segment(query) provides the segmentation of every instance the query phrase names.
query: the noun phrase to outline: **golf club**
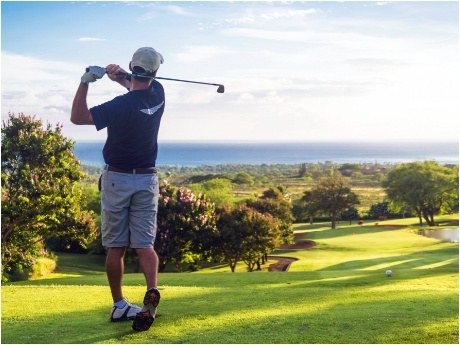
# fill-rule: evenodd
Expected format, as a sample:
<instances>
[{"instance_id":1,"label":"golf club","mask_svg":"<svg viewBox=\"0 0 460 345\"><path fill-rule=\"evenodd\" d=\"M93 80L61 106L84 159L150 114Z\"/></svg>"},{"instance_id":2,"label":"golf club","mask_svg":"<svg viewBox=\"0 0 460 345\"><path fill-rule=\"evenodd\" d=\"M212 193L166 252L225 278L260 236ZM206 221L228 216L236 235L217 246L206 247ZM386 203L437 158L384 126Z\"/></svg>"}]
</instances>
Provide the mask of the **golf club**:
<instances>
[{"instance_id":1,"label":"golf club","mask_svg":"<svg viewBox=\"0 0 460 345\"><path fill-rule=\"evenodd\" d=\"M182 82L200 84L207 85L218 86L217 92L220 93L224 93L225 90L224 85L220 84L210 83L203 82L193 81L178 79L162 77L154 77L137 74L131 73L126 73L126 75L142 77L146 78L157 79L173 81L177 81Z\"/></svg>"},{"instance_id":2,"label":"golf club","mask_svg":"<svg viewBox=\"0 0 460 345\"><path fill-rule=\"evenodd\" d=\"M218 86L217 92L220 93L224 93L224 85L220 84L209 83L203 82L193 81L177 79L161 77L154 77L154 79L160 79L164 80L175 81L191 83L209 85Z\"/></svg>"}]
</instances>

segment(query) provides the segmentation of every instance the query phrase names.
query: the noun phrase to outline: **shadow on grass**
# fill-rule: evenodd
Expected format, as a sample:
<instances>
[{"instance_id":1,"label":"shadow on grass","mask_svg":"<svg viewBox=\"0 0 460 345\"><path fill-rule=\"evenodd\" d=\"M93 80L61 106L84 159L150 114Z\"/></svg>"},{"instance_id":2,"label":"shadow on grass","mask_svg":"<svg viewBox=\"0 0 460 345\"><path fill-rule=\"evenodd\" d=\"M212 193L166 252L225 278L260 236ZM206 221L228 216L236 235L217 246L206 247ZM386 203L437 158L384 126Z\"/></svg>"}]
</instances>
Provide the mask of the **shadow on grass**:
<instances>
[{"instance_id":1,"label":"shadow on grass","mask_svg":"<svg viewBox=\"0 0 460 345\"><path fill-rule=\"evenodd\" d=\"M355 227L340 227L336 229L326 229L319 231L315 231L310 233L306 233L305 239L323 240L336 238L353 235L368 234L373 233L371 234L384 233L388 232L397 231L407 227L403 225L398 226L392 225L391 227L377 226L368 226Z\"/></svg>"},{"instance_id":2,"label":"shadow on grass","mask_svg":"<svg viewBox=\"0 0 460 345\"><path fill-rule=\"evenodd\" d=\"M93 310L78 311L75 304L54 317L47 315L30 318L11 317L2 315L2 336L1 340L2 344L36 344L51 343L58 344L71 343L82 344L103 342L109 339L121 339L133 333L130 322L116 323L112 323L108 321L108 308Z\"/></svg>"},{"instance_id":3,"label":"shadow on grass","mask_svg":"<svg viewBox=\"0 0 460 345\"><path fill-rule=\"evenodd\" d=\"M366 259L352 260L334 265L329 266L323 269L318 270L318 272L325 271L338 271L361 270L371 270L375 272L376 269L380 267L382 273L385 269L391 269L393 270L399 268L406 270L411 269L418 269L424 267L431 266L435 267L450 266L453 271L458 269L458 254L456 259L455 257L458 252L458 247L451 247L449 248L441 248L433 250L413 253L404 255L394 255L372 259ZM434 274L437 270L433 270Z\"/></svg>"}]
</instances>

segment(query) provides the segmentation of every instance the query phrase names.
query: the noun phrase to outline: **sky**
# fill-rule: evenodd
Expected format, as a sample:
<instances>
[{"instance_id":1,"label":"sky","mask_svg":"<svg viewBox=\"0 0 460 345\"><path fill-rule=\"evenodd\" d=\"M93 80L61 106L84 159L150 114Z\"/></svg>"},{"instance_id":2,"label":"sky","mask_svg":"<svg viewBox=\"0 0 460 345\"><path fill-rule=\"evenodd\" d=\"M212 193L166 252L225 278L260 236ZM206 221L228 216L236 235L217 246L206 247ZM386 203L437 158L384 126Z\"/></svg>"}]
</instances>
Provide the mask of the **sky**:
<instances>
[{"instance_id":1,"label":"sky","mask_svg":"<svg viewBox=\"0 0 460 345\"><path fill-rule=\"evenodd\" d=\"M9 113L35 115L46 123L63 124L62 134L74 140L105 140L106 130L98 131L92 126L77 126L70 123L71 104L85 68L90 65L105 66L114 62L127 70L133 53L138 47L151 46L161 53L165 60L157 75L163 77L224 84L226 93L216 93L218 87L160 80L166 91L166 105L158 141L330 141L453 141L458 142L460 106L459 1L332 2L296 1L249 2L131 1L108 2L102 1L43 2L1 1L1 116L4 121ZM96 106L126 92L120 85L104 77L89 86L88 106Z\"/></svg>"}]
</instances>

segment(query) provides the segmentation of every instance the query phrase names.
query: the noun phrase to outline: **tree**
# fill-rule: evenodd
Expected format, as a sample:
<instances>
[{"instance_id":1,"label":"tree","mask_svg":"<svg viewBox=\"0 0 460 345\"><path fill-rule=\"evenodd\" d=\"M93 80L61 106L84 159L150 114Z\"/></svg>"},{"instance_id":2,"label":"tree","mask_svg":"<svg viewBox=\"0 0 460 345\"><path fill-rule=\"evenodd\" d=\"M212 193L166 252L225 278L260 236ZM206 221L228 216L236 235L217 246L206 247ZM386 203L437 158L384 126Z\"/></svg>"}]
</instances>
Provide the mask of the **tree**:
<instances>
[{"instance_id":1,"label":"tree","mask_svg":"<svg viewBox=\"0 0 460 345\"><path fill-rule=\"evenodd\" d=\"M335 229L336 225L337 219L341 212L359 204L358 195L351 191L344 177L339 174L334 174L333 176L323 177L319 179L311 190L305 192L301 200L305 202L305 206L310 214L323 213L331 218L331 229Z\"/></svg>"},{"instance_id":2,"label":"tree","mask_svg":"<svg viewBox=\"0 0 460 345\"><path fill-rule=\"evenodd\" d=\"M341 219L348 220L351 226L352 220L360 218L359 217L359 211L354 207L352 207L348 209L341 212L340 217Z\"/></svg>"},{"instance_id":3,"label":"tree","mask_svg":"<svg viewBox=\"0 0 460 345\"><path fill-rule=\"evenodd\" d=\"M298 177L302 177L306 175L307 173L307 165L306 163L302 163L299 168L298 173Z\"/></svg>"},{"instance_id":4,"label":"tree","mask_svg":"<svg viewBox=\"0 0 460 345\"><path fill-rule=\"evenodd\" d=\"M458 203L458 165L451 167L442 166L438 163L434 161L425 161L423 162L415 162L402 164L390 172L382 183L382 187L384 188L392 207L395 211L407 208L415 210L419 218L420 226L423 226L423 218L428 226L435 226L434 215L450 212Z\"/></svg>"},{"instance_id":5,"label":"tree","mask_svg":"<svg viewBox=\"0 0 460 345\"><path fill-rule=\"evenodd\" d=\"M96 231L92 213L85 210L82 192L78 185L83 176L79 163L72 151L74 143L62 136L60 124L53 128L49 123L45 128L41 121L32 116L10 114L8 121L4 121L2 127L1 159L2 203L1 208L2 216L1 239L2 280L10 279L14 273L29 269L37 257L45 252L44 243L49 237L56 236L79 242L81 246L85 246L95 237Z\"/></svg>"},{"instance_id":6,"label":"tree","mask_svg":"<svg viewBox=\"0 0 460 345\"><path fill-rule=\"evenodd\" d=\"M379 203L371 205L371 206L368 212L369 217L373 219L382 219L382 217L387 218L391 213L389 208L389 204L391 204L387 201L384 201Z\"/></svg>"},{"instance_id":7,"label":"tree","mask_svg":"<svg viewBox=\"0 0 460 345\"><path fill-rule=\"evenodd\" d=\"M303 197L298 200L295 204L293 211L295 211L297 219L303 221L308 219L309 223L313 225L314 218L318 216L320 212L316 207L316 206L311 200L311 189L303 193Z\"/></svg>"},{"instance_id":8,"label":"tree","mask_svg":"<svg viewBox=\"0 0 460 345\"><path fill-rule=\"evenodd\" d=\"M240 205L233 209L227 208L220 209L217 222L218 233L219 233L217 250L223 257L234 273L237 262L243 260L248 267L248 271L252 271L260 258L265 253L270 252L279 246L280 242L280 232L278 228L276 220L270 215L261 213L245 205Z\"/></svg>"},{"instance_id":9,"label":"tree","mask_svg":"<svg viewBox=\"0 0 460 345\"><path fill-rule=\"evenodd\" d=\"M251 175L245 172L238 172L232 182L239 185L245 185L252 186L254 183L254 181Z\"/></svg>"},{"instance_id":10,"label":"tree","mask_svg":"<svg viewBox=\"0 0 460 345\"><path fill-rule=\"evenodd\" d=\"M167 263L172 262L176 267L177 271L182 272L182 264L194 264L200 259L209 257L214 243L214 239L217 234L215 224L216 221L214 204L202 194L196 195L190 190L182 187L176 188L166 183L160 187L159 201L157 219L157 236L155 242L155 249L158 254L160 262L160 271L163 271Z\"/></svg>"},{"instance_id":11,"label":"tree","mask_svg":"<svg viewBox=\"0 0 460 345\"><path fill-rule=\"evenodd\" d=\"M222 178L213 178L213 179L200 183L190 185L189 187L197 194L201 193L204 194L218 206L231 205L234 203L234 197L232 191L232 184L230 180Z\"/></svg>"},{"instance_id":12,"label":"tree","mask_svg":"<svg viewBox=\"0 0 460 345\"><path fill-rule=\"evenodd\" d=\"M247 206L255 209L259 212L265 214L269 214L279 221L279 230L280 228L282 242L288 244L293 242L293 235L292 224L294 220L292 212L292 205L288 199L284 195L280 187L276 188L271 188L263 192L263 194L257 201L247 201Z\"/></svg>"}]
</instances>

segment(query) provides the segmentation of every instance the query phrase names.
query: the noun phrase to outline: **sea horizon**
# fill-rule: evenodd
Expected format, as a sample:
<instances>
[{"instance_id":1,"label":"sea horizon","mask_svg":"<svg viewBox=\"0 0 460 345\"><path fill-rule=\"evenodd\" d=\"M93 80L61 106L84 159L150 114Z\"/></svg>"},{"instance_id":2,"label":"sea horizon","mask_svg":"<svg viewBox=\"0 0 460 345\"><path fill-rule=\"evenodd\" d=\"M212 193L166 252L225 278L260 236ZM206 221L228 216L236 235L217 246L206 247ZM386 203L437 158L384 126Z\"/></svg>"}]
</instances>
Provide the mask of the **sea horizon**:
<instances>
[{"instance_id":1,"label":"sea horizon","mask_svg":"<svg viewBox=\"0 0 460 345\"><path fill-rule=\"evenodd\" d=\"M156 165L183 166L194 167L204 165L243 164L259 165L266 164L292 164L332 162L337 163L401 163L414 161L435 160L442 164L459 164L459 147L458 142L448 141L403 141L394 142L362 141L339 141L335 142L327 141L259 141L195 140L162 140L158 142L159 147ZM75 143L75 154L83 165L103 165L102 150L105 140L80 140Z\"/></svg>"},{"instance_id":2,"label":"sea horizon","mask_svg":"<svg viewBox=\"0 0 460 345\"><path fill-rule=\"evenodd\" d=\"M258 143L263 144L292 143L353 143L357 144L374 143L384 144L388 143L392 144L403 143L446 143L460 145L460 141L451 139L423 140L404 139L384 140L364 140L354 139L352 140L340 139L333 141L329 139L325 140L289 139L274 139L270 140L264 139L239 139L235 140L225 139L159 139L157 143L217 143L215 144L224 143ZM76 142L105 142L107 139L70 139Z\"/></svg>"}]
</instances>

